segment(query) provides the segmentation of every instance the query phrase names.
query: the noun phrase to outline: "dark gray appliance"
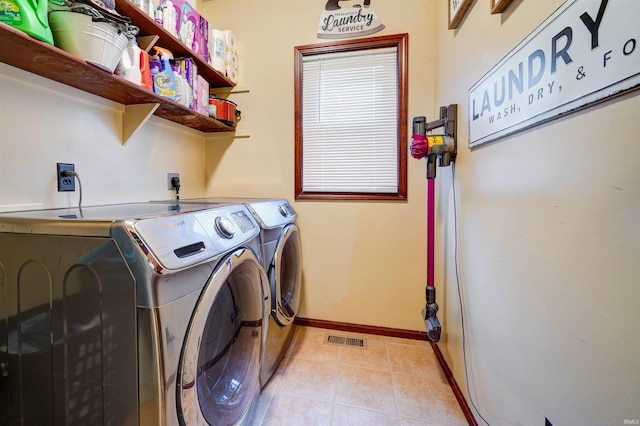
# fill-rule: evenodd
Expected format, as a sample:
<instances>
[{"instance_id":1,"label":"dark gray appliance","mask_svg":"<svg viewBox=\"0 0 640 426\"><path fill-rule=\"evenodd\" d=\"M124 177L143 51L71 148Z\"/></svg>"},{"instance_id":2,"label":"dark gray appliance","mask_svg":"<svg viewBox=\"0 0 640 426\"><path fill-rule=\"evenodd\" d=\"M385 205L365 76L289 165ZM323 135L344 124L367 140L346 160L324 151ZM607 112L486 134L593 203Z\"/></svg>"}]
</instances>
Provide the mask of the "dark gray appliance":
<instances>
[{"instance_id":1,"label":"dark gray appliance","mask_svg":"<svg viewBox=\"0 0 640 426\"><path fill-rule=\"evenodd\" d=\"M0 424L53 425L63 424L148 425L206 424L229 425L249 423L258 397L263 328L268 314L263 307L269 283L258 257L260 228L243 205L183 205L132 203L119 205L33 211L0 214Z\"/></svg>"}]
</instances>

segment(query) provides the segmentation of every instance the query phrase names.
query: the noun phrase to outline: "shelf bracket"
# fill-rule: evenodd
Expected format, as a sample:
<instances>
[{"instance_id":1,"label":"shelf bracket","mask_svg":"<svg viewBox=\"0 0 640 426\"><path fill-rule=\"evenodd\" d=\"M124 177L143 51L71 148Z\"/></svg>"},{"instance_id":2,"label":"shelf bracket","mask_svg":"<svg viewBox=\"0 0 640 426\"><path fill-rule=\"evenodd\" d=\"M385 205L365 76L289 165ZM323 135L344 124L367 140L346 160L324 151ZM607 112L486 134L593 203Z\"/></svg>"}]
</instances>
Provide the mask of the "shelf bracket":
<instances>
[{"instance_id":1,"label":"shelf bracket","mask_svg":"<svg viewBox=\"0 0 640 426\"><path fill-rule=\"evenodd\" d=\"M155 44L158 41L159 37L158 35L151 35L149 36L141 36L136 38L140 48L148 53Z\"/></svg>"},{"instance_id":2,"label":"shelf bracket","mask_svg":"<svg viewBox=\"0 0 640 426\"><path fill-rule=\"evenodd\" d=\"M137 104L125 105L122 120L122 144L124 147L133 136L147 121L153 114L159 106L159 103L150 103L148 104Z\"/></svg>"}]
</instances>

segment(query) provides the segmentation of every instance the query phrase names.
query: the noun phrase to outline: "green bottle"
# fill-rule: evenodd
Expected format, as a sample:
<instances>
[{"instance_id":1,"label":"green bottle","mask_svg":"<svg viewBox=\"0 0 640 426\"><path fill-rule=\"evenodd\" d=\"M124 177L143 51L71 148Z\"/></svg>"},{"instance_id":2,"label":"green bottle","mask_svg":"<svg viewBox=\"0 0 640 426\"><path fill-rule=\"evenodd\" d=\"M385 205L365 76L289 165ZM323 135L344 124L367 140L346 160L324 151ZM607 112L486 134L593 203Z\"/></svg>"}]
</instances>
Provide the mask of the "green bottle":
<instances>
[{"instance_id":1,"label":"green bottle","mask_svg":"<svg viewBox=\"0 0 640 426\"><path fill-rule=\"evenodd\" d=\"M48 23L48 0L0 0L0 22L6 24L26 33L32 37L53 45L53 39L51 30Z\"/></svg>"}]
</instances>

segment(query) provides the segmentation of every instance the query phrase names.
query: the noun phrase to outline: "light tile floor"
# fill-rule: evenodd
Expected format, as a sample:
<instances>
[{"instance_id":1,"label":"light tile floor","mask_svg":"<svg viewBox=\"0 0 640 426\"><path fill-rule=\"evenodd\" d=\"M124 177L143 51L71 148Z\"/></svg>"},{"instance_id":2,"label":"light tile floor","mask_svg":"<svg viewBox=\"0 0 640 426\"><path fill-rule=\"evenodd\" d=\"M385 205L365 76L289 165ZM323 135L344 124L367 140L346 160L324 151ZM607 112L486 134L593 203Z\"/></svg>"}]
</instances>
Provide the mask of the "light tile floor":
<instances>
[{"instance_id":1,"label":"light tile floor","mask_svg":"<svg viewBox=\"0 0 640 426\"><path fill-rule=\"evenodd\" d=\"M262 391L254 419L254 426L349 426L353 425L410 426L418 425L431 426L455 426L468 424L428 342L365 334L359 334L309 327L297 327L287 354L267 385ZM366 349L332 345L324 343L326 334L366 339Z\"/></svg>"}]
</instances>

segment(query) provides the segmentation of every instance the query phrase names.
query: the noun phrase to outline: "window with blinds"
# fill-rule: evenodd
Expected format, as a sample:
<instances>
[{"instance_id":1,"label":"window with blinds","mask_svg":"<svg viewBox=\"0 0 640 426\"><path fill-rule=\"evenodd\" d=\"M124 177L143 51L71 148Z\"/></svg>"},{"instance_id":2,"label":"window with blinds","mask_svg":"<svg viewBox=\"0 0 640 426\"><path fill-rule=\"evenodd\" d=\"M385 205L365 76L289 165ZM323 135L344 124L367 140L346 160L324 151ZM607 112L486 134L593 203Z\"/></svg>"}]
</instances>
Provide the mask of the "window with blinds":
<instances>
[{"instance_id":1,"label":"window with blinds","mask_svg":"<svg viewBox=\"0 0 640 426\"><path fill-rule=\"evenodd\" d=\"M296 198L355 199L406 199L406 45L406 35L388 36L323 45L315 45L296 48Z\"/></svg>"}]
</instances>

